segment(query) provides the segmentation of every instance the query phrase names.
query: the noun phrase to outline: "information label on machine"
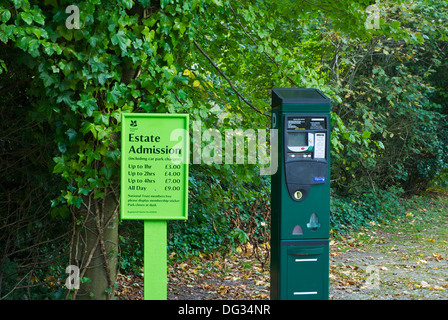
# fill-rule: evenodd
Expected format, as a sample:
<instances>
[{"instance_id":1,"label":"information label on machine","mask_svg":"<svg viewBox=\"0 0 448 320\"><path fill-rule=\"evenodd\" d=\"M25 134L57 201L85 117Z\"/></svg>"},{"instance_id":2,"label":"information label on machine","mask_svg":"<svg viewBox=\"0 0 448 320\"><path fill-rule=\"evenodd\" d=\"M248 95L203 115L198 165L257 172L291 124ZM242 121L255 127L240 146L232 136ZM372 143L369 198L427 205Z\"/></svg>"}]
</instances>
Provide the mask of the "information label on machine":
<instances>
[{"instance_id":1,"label":"information label on machine","mask_svg":"<svg viewBox=\"0 0 448 320\"><path fill-rule=\"evenodd\" d=\"M306 130L306 118L301 118L295 117L293 118L289 118L287 122L288 130L294 129L295 130Z\"/></svg>"},{"instance_id":2,"label":"information label on machine","mask_svg":"<svg viewBox=\"0 0 448 320\"><path fill-rule=\"evenodd\" d=\"M311 120L309 123L309 129L312 130L319 130L326 129L326 127L325 118L311 118Z\"/></svg>"},{"instance_id":3,"label":"information label on machine","mask_svg":"<svg viewBox=\"0 0 448 320\"><path fill-rule=\"evenodd\" d=\"M326 129L326 118L310 117L288 117L287 124L287 129L290 130L322 130Z\"/></svg>"},{"instance_id":4,"label":"information label on machine","mask_svg":"<svg viewBox=\"0 0 448 320\"><path fill-rule=\"evenodd\" d=\"M316 133L315 135L315 139L314 144L315 142L315 147L314 158L325 158L325 154L326 138L326 133Z\"/></svg>"}]
</instances>

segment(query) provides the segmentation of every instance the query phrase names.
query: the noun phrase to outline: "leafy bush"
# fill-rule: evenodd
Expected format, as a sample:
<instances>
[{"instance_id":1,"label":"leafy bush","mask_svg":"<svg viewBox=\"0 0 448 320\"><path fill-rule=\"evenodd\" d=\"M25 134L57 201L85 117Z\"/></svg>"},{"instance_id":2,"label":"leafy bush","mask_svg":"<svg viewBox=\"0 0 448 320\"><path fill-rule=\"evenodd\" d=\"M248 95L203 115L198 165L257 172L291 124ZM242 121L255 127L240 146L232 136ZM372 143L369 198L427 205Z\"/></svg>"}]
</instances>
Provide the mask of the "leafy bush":
<instances>
[{"instance_id":1,"label":"leafy bush","mask_svg":"<svg viewBox=\"0 0 448 320\"><path fill-rule=\"evenodd\" d=\"M350 231L362 227L368 226L371 221L386 221L397 215L404 214L404 202L401 189L392 189L388 191L381 190L375 193L368 189L362 196L352 197L343 197L332 195L330 205L330 220L332 232L344 234Z\"/></svg>"},{"instance_id":2,"label":"leafy bush","mask_svg":"<svg viewBox=\"0 0 448 320\"><path fill-rule=\"evenodd\" d=\"M143 242L144 244L143 238L144 228L143 221L137 220L126 220L121 222L119 240L120 257L119 261L122 272L128 273L132 273L137 275L141 273L141 269L143 266Z\"/></svg>"},{"instance_id":3,"label":"leafy bush","mask_svg":"<svg viewBox=\"0 0 448 320\"><path fill-rule=\"evenodd\" d=\"M193 173L190 177L190 194L189 219L185 221L173 221L169 223L169 238L168 243L170 251L174 251L180 255L202 252L212 252L219 249L222 253L230 252L240 245L249 242L256 248L259 243L266 243L270 240L269 225L269 218L270 214L269 205L270 181L269 177L257 175L258 168L252 166L244 168L235 166L225 165L223 166L204 166L193 168ZM247 175L247 179L240 179L239 175ZM242 170L238 174L235 170Z\"/></svg>"},{"instance_id":4,"label":"leafy bush","mask_svg":"<svg viewBox=\"0 0 448 320\"><path fill-rule=\"evenodd\" d=\"M332 165L333 187L340 196L360 195L369 187L372 191L385 190L394 186L403 188L406 193L417 193L426 189L433 178L440 174L442 169L448 165L448 153L447 142L448 132L447 73L443 61L447 60L448 29L442 22L445 16L441 12L448 7L445 1L420 1L408 6L385 7L382 14L392 21L391 27L396 29L391 35L375 35L365 43L359 39L336 33L331 35L337 42L332 41L329 47L341 55L339 56L329 53L332 60L322 69L334 72L333 85L336 96L333 100ZM402 34L406 30L410 35Z\"/></svg>"}]
</instances>

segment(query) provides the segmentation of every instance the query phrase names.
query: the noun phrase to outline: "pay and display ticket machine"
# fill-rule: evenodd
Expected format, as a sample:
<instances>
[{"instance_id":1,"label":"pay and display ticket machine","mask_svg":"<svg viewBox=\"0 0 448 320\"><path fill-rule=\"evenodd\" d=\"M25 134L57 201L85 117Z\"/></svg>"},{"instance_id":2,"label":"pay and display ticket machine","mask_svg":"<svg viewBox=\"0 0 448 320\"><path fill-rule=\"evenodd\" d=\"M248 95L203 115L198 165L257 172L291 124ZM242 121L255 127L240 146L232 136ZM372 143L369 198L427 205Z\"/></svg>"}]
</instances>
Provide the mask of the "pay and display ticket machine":
<instances>
[{"instance_id":1,"label":"pay and display ticket machine","mask_svg":"<svg viewBox=\"0 0 448 320\"><path fill-rule=\"evenodd\" d=\"M272 90L272 128L278 130L278 169L271 179L271 299L292 300L313 299L328 299L329 289L329 225L330 203L330 100L318 89L282 88Z\"/></svg>"}]
</instances>

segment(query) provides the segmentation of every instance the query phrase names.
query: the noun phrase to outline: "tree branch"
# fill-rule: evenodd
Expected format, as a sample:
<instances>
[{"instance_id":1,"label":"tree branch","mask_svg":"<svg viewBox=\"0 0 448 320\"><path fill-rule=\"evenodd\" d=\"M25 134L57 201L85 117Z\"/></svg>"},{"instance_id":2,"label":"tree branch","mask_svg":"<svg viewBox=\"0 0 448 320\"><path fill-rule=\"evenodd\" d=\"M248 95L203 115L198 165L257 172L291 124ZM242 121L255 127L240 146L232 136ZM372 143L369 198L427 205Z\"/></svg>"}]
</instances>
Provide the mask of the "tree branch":
<instances>
[{"instance_id":1,"label":"tree branch","mask_svg":"<svg viewBox=\"0 0 448 320\"><path fill-rule=\"evenodd\" d=\"M193 40L194 45L198 48L198 49L207 59L212 65L226 80L234 92L249 106L254 110L259 113L266 116L270 116L263 113L241 94L235 87L231 81L225 74L213 61L209 56L195 40Z\"/></svg>"},{"instance_id":2,"label":"tree branch","mask_svg":"<svg viewBox=\"0 0 448 320\"><path fill-rule=\"evenodd\" d=\"M307 0L302 0L302 2L305 2L313 6L315 6L325 11L332 12L332 10L330 9L328 9L320 5Z\"/></svg>"}]
</instances>

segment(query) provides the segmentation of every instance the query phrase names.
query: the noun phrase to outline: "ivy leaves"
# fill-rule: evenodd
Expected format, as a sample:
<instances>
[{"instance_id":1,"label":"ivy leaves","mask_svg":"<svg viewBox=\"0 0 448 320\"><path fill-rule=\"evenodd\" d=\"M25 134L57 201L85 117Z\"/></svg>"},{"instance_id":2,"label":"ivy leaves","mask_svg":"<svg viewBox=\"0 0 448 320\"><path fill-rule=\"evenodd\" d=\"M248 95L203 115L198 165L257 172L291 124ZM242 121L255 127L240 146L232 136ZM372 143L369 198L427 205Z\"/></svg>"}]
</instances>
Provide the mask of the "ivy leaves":
<instances>
[{"instance_id":1,"label":"ivy leaves","mask_svg":"<svg viewBox=\"0 0 448 320\"><path fill-rule=\"evenodd\" d=\"M130 46L131 42L131 41L125 34L123 30L119 30L118 32L111 37L111 41L113 45L119 45L120 48L123 53L125 53L127 52L127 48Z\"/></svg>"},{"instance_id":2,"label":"ivy leaves","mask_svg":"<svg viewBox=\"0 0 448 320\"><path fill-rule=\"evenodd\" d=\"M8 21L11 17L11 13L10 11L5 9L5 10L0 13L0 18L3 23L9 22Z\"/></svg>"},{"instance_id":3,"label":"ivy leaves","mask_svg":"<svg viewBox=\"0 0 448 320\"><path fill-rule=\"evenodd\" d=\"M53 172L62 176L69 183L57 201L80 206L81 197L94 191L95 197L102 197L103 187L119 182L119 137L121 112L130 112L139 107L147 111L164 111L175 112L187 100L185 92L179 86L186 82L181 72L184 68L177 65L178 56L187 52L188 47L179 46L190 26L190 21L194 12L193 8L198 8L196 1L186 1L181 4L175 4L168 1L159 4L141 3L146 7L150 7L151 14L147 18L142 10L132 16L128 11L138 4L135 0L122 1L116 6L102 5L98 0L79 3L80 29L68 29L65 25L66 15L64 6L57 6L51 0L40 6L31 6L27 0L16 0L10 5L0 5L0 41L14 45L31 56L33 63L29 65L35 70L36 76L33 84L38 102L33 114L36 120L47 121L52 128L59 155L55 155ZM0 72L8 67L0 60ZM191 100L188 105L194 106Z\"/></svg>"}]
</instances>

